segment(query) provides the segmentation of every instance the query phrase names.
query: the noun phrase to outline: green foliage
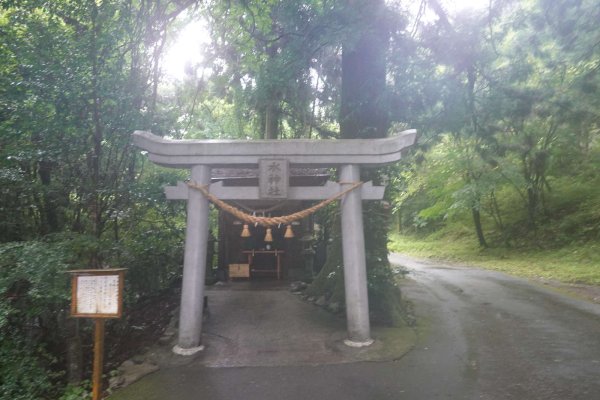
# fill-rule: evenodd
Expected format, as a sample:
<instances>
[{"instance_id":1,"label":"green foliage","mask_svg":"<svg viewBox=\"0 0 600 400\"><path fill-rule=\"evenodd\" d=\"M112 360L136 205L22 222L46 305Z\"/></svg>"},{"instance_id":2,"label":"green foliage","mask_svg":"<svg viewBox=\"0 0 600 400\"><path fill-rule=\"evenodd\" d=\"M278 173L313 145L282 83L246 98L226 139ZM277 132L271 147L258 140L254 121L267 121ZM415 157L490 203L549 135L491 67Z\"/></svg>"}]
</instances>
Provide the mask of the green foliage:
<instances>
[{"instance_id":1,"label":"green foliage","mask_svg":"<svg viewBox=\"0 0 600 400\"><path fill-rule=\"evenodd\" d=\"M181 267L183 263L183 228L178 232L160 227L136 232L132 232L132 236L122 244L122 253L119 259L119 265L128 268L126 292L128 299L134 300L140 297L152 296L173 285L181 276Z\"/></svg>"},{"instance_id":2,"label":"green foliage","mask_svg":"<svg viewBox=\"0 0 600 400\"><path fill-rule=\"evenodd\" d=\"M339 207L331 205L316 214L315 219L321 228L317 240L316 246L322 246L326 247L326 259L324 264L312 283L306 290L306 295L316 297L325 296L330 302L338 302L342 305L345 300L344 296L343 273L343 262L341 242L341 232Z\"/></svg>"},{"instance_id":3,"label":"green foliage","mask_svg":"<svg viewBox=\"0 0 600 400\"><path fill-rule=\"evenodd\" d=\"M45 241L10 243L0 245L0 292L17 303L26 303L28 307L22 307L21 311L24 317L39 317L45 308L52 304L55 311L63 305L68 298L67 291L68 277L65 273L70 267L68 263L72 253L70 241L50 241ZM6 305L16 311L9 301ZM0 328L6 328L0 324Z\"/></svg>"},{"instance_id":4,"label":"green foliage","mask_svg":"<svg viewBox=\"0 0 600 400\"><path fill-rule=\"evenodd\" d=\"M121 209L107 225L109 232L114 233L102 240L101 256L108 265L127 268L126 281L127 300L133 300L146 296L152 296L171 286L181 275L181 266L183 262L183 245L185 222L184 202L165 201L163 187L166 183L175 184L178 179L183 179L181 171L165 170L150 164L145 167L145 175L129 187L130 207Z\"/></svg>"},{"instance_id":5,"label":"green foliage","mask_svg":"<svg viewBox=\"0 0 600 400\"><path fill-rule=\"evenodd\" d=\"M416 82L421 94L430 89L437 93L437 101L422 102L424 108L406 116L416 120L425 136L420 151L412 157L413 166L400 173L397 179L407 190L398 195L395 207L403 231L429 233L444 226L461 231L471 217L474 228L481 230L480 245L484 234L497 245L535 244L542 247L564 244L582 237L593 238L596 231L594 208L597 195L589 191L585 196L576 193L592 179L592 172L600 166L597 159L600 116L598 112L597 80L600 76L597 61L598 50L594 40L599 30L590 21L600 13L600 7L592 2L532 1L504 7L504 2L497 2L484 14L440 15L440 21L421 27L419 44L424 51L408 53L418 64L427 57L437 65L425 82ZM586 227L575 232L577 225Z\"/></svg>"},{"instance_id":6,"label":"green foliage","mask_svg":"<svg viewBox=\"0 0 600 400\"><path fill-rule=\"evenodd\" d=\"M394 234L391 238L390 250L421 257L427 257L451 261L500 271L515 275L538 279L559 281L569 283L600 285L600 271L598 267L600 260L599 244L594 241L582 243L578 242L557 248L541 249L534 246L512 247L491 247L483 249L475 244L473 233L468 230L459 232L455 226L441 231L429 237L418 238L411 236Z\"/></svg>"},{"instance_id":7,"label":"green foliage","mask_svg":"<svg viewBox=\"0 0 600 400\"><path fill-rule=\"evenodd\" d=\"M389 211L382 204L370 203L365 206L365 243L370 313L372 320L380 324L391 326L398 326L404 321L405 313L402 307L401 296L387 258L388 252L387 246L390 216Z\"/></svg>"},{"instance_id":8,"label":"green foliage","mask_svg":"<svg viewBox=\"0 0 600 400\"><path fill-rule=\"evenodd\" d=\"M346 38L356 36L359 13L337 2L306 1L226 2L209 1L200 6L199 14L210 26L211 42L204 50L204 61L191 68L184 84L177 87L174 101L179 103L182 95L189 99L183 104L190 105L184 116L184 134L190 137L283 138L330 137L337 134L337 121L340 75L339 59L341 42ZM200 72L210 68L210 75Z\"/></svg>"},{"instance_id":9,"label":"green foliage","mask_svg":"<svg viewBox=\"0 0 600 400\"><path fill-rule=\"evenodd\" d=\"M0 364L0 398L5 399L26 400L46 398L47 393L51 391L53 387L52 381L48 375L47 367L52 363L48 354L41 348L33 348L29 345L25 344L22 339L12 334L1 334L0 339L0 357L3 361Z\"/></svg>"},{"instance_id":10,"label":"green foliage","mask_svg":"<svg viewBox=\"0 0 600 400\"><path fill-rule=\"evenodd\" d=\"M69 263L74 255L71 241L50 239L46 241L25 242L0 244L0 293L2 297L0 304L0 356L3 360L0 367L0 398L32 399L45 397L46 393L52 389L60 374L50 372L56 365L58 361L47 349L58 345L61 341L59 319L64 318L69 296L68 285L68 276L65 272L71 268Z\"/></svg>"},{"instance_id":11,"label":"green foliage","mask_svg":"<svg viewBox=\"0 0 600 400\"><path fill-rule=\"evenodd\" d=\"M91 381L85 381L78 385L68 385L64 391L63 395L57 400L86 400L91 399Z\"/></svg>"},{"instance_id":12,"label":"green foliage","mask_svg":"<svg viewBox=\"0 0 600 400\"><path fill-rule=\"evenodd\" d=\"M180 205L165 206L161 187L165 180L176 181L176 173L165 177L146 167L131 143L130 136L135 129L153 129L168 133L163 127L173 125L176 116L166 112L159 115L157 86L160 75L159 60L167 27L186 7L178 1L126 2L115 0L93 1L28 1L0 1L0 338L2 349L2 391L2 398L54 398L69 377L52 372L66 370L67 341L75 334L67 319L69 291L67 269L110 266L130 268L131 278L127 278L128 302L154 295L177 280L181 258Z\"/></svg>"}]
</instances>

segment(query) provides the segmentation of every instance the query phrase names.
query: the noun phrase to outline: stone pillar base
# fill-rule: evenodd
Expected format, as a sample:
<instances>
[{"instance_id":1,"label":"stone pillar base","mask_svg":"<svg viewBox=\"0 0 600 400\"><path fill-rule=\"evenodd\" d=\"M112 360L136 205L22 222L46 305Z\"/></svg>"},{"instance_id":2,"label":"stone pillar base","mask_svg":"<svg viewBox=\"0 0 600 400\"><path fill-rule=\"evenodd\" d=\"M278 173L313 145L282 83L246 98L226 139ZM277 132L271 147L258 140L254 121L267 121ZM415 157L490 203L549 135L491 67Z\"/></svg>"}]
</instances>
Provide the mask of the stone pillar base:
<instances>
[{"instance_id":1,"label":"stone pillar base","mask_svg":"<svg viewBox=\"0 0 600 400\"><path fill-rule=\"evenodd\" d=\"M343 341L346 346L354 348L358 348L367 347L373 344L374 340L373 339L369 339L365 341L356 341L348 339L346 339Z\"/></svg>"},{"instance_id":2,"label":"stone pillar base","mask_svg":"<svg viewBox=\"0 0 600 400\"><path fill-rule=\"evenodd\" d=\"M183 348L178 345L176 345L172 348L172 352L175 354L183 356L190 356L204 350L204 346L202 345L201 345L197 347L187 348Z\"/></svg>"}]
</instances>

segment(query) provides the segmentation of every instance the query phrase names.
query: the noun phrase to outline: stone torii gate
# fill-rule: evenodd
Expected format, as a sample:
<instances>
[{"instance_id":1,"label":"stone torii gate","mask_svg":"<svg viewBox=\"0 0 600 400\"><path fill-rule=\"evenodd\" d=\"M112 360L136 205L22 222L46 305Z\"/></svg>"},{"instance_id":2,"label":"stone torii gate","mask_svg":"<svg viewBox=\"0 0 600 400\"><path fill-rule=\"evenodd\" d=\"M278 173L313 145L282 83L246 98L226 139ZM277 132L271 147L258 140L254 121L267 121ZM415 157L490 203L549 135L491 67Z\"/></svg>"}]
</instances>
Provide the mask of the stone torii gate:
<instances>
[{"instance_id":1,"label":"stone torii gate","mask_svg":"<svg viewBox=\"0 0 600 400\"><path fill-rule=\"evenodd\" d=\"M172 168L182 168L191 170L191 180L208 188L210 193L222 200L258 200L262 199L299 200L321 200L330 198L360 181L360 167L374 167L397 162L401 157L401 151L415 143L416 131L410 130L393 137L381 139L313 140L170 140L142 131L134 131L133 136L134 144L147 152L150 160L159 165ZM201 192L190 188L182 182L174 187L165 187L167 199L187 199L187 219L178 342L172 351L182 355L191 355L203 349L201 338L209 221L209 202ZM369 182L344 195L341 202L343 259L347 326L348 337L344 344L354 347L369 346L371 342L368 306L367 281L362 210L362 200L375 200L383 198L385 186L375 187ZM289 165L308 167L337 167L340 182L327 182L326 186L308 187L287 187ZM224 167L255 168L259 166L259 187L226 187L220 182L211 184L211 168ZM266 179L262 179L264 165L276 163L283 172L283 186L270 187Z\"/></svg>"}]
</instances>

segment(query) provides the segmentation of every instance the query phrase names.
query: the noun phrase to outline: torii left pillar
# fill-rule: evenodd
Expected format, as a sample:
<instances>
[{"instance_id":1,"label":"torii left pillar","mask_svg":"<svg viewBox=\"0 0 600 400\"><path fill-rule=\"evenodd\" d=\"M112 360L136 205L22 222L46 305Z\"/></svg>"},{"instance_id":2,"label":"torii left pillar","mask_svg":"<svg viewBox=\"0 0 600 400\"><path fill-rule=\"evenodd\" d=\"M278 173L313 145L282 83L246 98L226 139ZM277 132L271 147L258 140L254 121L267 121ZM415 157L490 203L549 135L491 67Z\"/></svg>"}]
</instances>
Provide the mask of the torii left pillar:
<instances>
[{"instance_id":1,"label":"torii left pillar","mask_svg":"<svg viewBox=\"0 0 600 400\"><path fill-rule=\"evenodd\" d=\"M178 344L172 349L176 354L185 355L190 355L200 351L204 348L201 342L202 322L206 269L207 247L209 232L209 204L207 198L199 191L193 190L189 192L187 204L187 219L181 301L179 321ZM208 165L197 165L191 168L191 179L201 185L210 185L211 169Z\"/></svg>"}]
</instances>

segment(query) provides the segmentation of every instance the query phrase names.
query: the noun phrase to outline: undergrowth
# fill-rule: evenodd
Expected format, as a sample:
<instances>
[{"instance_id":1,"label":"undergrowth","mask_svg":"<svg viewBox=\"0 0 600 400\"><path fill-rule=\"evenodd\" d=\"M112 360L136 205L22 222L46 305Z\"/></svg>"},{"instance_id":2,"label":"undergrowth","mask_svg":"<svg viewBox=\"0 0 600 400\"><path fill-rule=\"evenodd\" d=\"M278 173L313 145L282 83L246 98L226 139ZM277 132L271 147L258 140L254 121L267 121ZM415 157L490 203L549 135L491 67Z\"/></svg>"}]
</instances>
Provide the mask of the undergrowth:
<instances>
[{"instance_id":1,"label":"undergrowth","mask_svg":"<svg viewBox=\"0 0 600 400\"><path fill-rule=\"evenodd\" d=\"M464 263L504 272L519 276L556 280L567 283L578 283L596 285L600 285L600 243L596 241L576 242L557 248L519 247L495 247L481 248L477 244L473 235L456 234L451 229L447 228L433 235L422 237L394 234L390 235L389 251L403 253L421 257L434 258Z\"/></svg>"}]
</instances>

